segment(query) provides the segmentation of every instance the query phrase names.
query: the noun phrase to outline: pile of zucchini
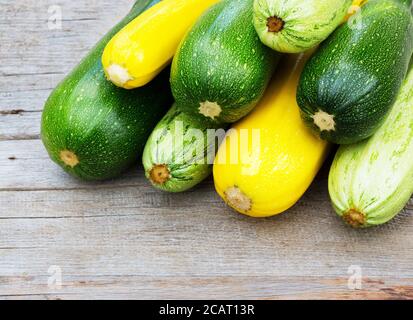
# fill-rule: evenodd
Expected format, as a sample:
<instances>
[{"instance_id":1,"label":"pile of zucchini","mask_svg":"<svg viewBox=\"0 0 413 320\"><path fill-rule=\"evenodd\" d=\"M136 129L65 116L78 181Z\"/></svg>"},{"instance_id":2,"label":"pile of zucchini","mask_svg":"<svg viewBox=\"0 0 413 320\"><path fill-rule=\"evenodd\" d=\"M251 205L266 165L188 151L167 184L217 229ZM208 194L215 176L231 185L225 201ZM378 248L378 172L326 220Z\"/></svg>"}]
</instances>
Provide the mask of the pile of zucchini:
<instances>
[{"instance_id":1,"label":"pile of zucchini","mask_svg":"<svg viewBox=\"0 0 413 320\"><path fill-rule=\"evenodd\" d=\"M216 190L226 203L238 212L254 217L268 217L284 212L296 204L309 187L335 144L340 146L330 172L329 189L333 206L340 217L352 227L369 227L386 223L401 211L413 193L413 69L409 67L413 51L413 33L412 0L146 0L137 0L130 13L101 40L84 59L58 86L47 100L42 118L42 139L51 158L71 175L84 180L100 180L116 178L137 163L142 156L146 176L155 188L169 192L184 192L196 186L213 172Z\"/></svg>"}]
</instances>

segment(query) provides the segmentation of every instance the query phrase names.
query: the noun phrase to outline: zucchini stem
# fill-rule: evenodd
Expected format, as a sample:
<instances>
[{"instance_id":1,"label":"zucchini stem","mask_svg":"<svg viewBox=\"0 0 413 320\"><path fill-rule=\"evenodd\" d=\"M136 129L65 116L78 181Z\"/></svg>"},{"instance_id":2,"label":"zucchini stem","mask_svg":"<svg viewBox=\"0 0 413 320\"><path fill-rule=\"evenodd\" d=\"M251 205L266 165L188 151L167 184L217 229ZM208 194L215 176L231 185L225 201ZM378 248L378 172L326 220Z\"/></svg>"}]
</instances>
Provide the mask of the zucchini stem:
<instances>
[{"instance_id":1,"label":"zucchini stem","mask_svg":"<svg viewBox=\"0 0 413 320\"><path fill-rule=\"evenodd\" d=\"M237 187L230 187L232 188L228 188L225 192L225 197L229 205L238 211L244 213L248 213L252 208L252 200L247 196Z\"/></svg>"},{"instance_id":2,"label":"zucchini stem","mask_svg":"<svg viewBox=\"0 0 413 320\"><path fill-rule=\"evenodd\" d=\"M285 22L280 18L276 16L272 16L267 19L267 23L268 31L273 33L277 33L282 31L284 28Z\"/></svg>"},{"instance_id":3,"label":"zucchini stem","mask_svg":"<svg viewBox=\"0 0 413 320\"><path fill-rule=\"evenodd\" d=\"M343 217L344 221L348 223L351 226L355 228L359 228L365 226L366 224L366 216L365 214L353 209L351 209L343 215Z\"/></svg>"},{"instance_id":4,"label":"zucchini stem","mask_svg":"<svg viewBox=\"0 0 413 320\"><path fill-rule=\"evenodd\" d=\"M163 164L164 165L156 165L151 169L149 174L150 176L151 181L156 185L162 185L169 181L171 178L171 174L169 169L168 166Z\"/></svg>"}]
</instances>

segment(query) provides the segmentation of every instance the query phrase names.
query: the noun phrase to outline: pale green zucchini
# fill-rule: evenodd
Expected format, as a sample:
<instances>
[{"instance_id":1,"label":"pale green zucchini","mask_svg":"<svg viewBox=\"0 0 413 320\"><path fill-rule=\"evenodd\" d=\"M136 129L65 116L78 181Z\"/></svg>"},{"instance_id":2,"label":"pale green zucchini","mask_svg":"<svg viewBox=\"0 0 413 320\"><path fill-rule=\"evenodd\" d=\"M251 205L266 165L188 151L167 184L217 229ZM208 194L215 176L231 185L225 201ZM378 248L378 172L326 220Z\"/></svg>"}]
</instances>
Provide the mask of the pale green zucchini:
<instances>
[{"instance_id":1,"label":"pale green zucchini","mask_svg":"<svg viewBox=\"0 0 413 320\"><path fill-rule=\"evenodd\" d=\"M326 39L343 21L352 3L352 0L266 0L254 0L254 26L262 42L269 47L279 52L290 53L297 53L306 51L316 46Z\"/></svg>"},{"instance_id":2,"label":"pale green zucchini","mask_svg":"<svg viewBox=\"0 0 413 320\"><path fill-rule=\"evenodd\" d=\"M225 130L221 129L217 126L211 126L208 121L199 121L177 109L174 105L157 126L147 142L144 152L143 159L143 163L147 179L152 183L155 188L165 191L174 193L186 191L194 187L208 177L212 172L212 165L218 148L225 135Z\"/></svg>"},{"instance_id":3,"label":"pale green zucchini","mask_svg":"<svg viewBox=\"0 0 413 320\"><path fill-rule=\"evenodd\" d=\"M329 180L329 190L331 199L336 212L349 224L354 227L367 227L380 225L386 223L398 214L405 206L413 193L413 69L411 69L406 79L396 102L391 112L381 128L369 139L354 145L343 146L339 149L331 169Z\"/></svg>"}]
</instances>

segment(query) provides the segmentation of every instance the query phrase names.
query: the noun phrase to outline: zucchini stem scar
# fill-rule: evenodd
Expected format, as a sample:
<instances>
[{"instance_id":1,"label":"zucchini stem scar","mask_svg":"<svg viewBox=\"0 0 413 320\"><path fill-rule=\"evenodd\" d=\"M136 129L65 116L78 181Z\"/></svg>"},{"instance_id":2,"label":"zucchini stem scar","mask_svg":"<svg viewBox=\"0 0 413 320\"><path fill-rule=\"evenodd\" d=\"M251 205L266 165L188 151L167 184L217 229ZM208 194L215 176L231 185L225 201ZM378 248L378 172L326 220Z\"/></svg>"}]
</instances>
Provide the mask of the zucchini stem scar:
<instances>
[{"instance_id":1,"label":"zucchini stem scar","mask_svg":"<svg viewBox=\"0 0 413 320\"><path fill-rule=\"evenodd\" d=\"M331 115L321 110L320 110L312 116L314 123L319 129L321 132L324 131L335 131L336 127L336 123L334 119L334 115Z\"/></svg>"},{"instance_id":2,"label":"zucchini stem scar","mask_svg":"<svg viewBox=\"0 0 413 320\"><path fill-rule=\"evenodd\" d=\"M127 69L117 64L111 64L110 66L105 69L106 73L109 80L117 86L122 87L128 82L132 80L133 80L133 78L129 73Z\"/></svg>"},{"instance_id":3,"label":"zucchini stem scar","mask_svg":"<svg viewBox=\"0 0 413 320\"><path fill-rule=\"evenodd\" d=\"M285 22L280 18L276 16L272 16L267 19L267 23L268 31L273 33L277 33L282 31L284 28Z\"/></svg>"},{"instance_id":4,"label":"zucchini stem scar","mask_svg":"<svg viewBox=\"0 0 413 320\"><path fill-rule=\"evenodd\" d=\"M151 181L155 184L159 185L163 185L164 184L171 179L171 174L169 169L166 165L162 164L164 165L156 165L151 169L149 173Z\"/></svg>"},{"instance_id":5,"label":"zucchini stem scar","mask_svg":"<svg viewBox=\"0 0 413 320\"><path fill-rule=\"evenodd\" d=\"M222 109L220 105L216 102L205 101L205 102L200 102L199 113L208 118L210 118L213 120L215 120L215 118L219 117L222 112Z\"/></svg>"},{"instance_id":6,"label":"zucchini stem scar","mask_svg":"<svg viewBox=\"0 0 413 320\"><path fill-rule=\"evenodd\" d=\"M252 208L252 200L247 196L237 187L231 187L226 190L224 194L228 204L235 209L241 212L248 213Z\"/></svg>"},{"instance_id":7,"label":"zucchini stem scar","mask_svg":"<svg viewBox=\"0 0 413 320\"><path fill-rule=\"evenodd\" d=\"M356 210L352 209L351 209L343 215L343 218L346 223L355 228L363 227L366 223L366 215Z\"/></svg>"},{"instance_id":8,"label":"zucchini stem scar","mask_svg":"<svg viewBox=\"0 0 413 320\"><path fill-rule=\"evenodd\" d=\"M76 154L71 151L67 150L64 150L60 152L60 156L61 162L62 160L64 164L72 168L76 167L79 163L79 160Z\"/></svg>"}]
</instances>

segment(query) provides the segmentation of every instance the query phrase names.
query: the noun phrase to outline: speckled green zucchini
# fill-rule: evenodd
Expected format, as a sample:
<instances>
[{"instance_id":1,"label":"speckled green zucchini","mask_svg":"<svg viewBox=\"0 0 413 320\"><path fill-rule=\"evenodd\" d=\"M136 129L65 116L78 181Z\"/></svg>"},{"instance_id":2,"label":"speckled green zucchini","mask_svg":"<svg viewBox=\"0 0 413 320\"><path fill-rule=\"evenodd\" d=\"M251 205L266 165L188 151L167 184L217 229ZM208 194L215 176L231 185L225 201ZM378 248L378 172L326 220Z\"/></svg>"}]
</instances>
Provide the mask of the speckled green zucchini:
<instances>
[{"instance_id":1,"label":"speckled green zucchini","mask_svg":"<svg viewBox=\"0 0 413 320\"><path fill-rule=\"evenodd\" d=\"M225 130L210 126L208 122L200 122L185 114L174 106L157 126L148 141L146 145L143 157L143 162L147 178L155 187L161 190L171 192L181 192L189 190L201 182L211 174L212 170L212 165L217 149L225 134Z\"/></svg>"},{"instance_id":2,"label":"speckled green zucchini","mask_svg":"<svg viewBox=\"0 0 413 320\"><path fill-rule=\"evenodd\" d=\"M146 87L132 91L127 91L116 87L106 80L101 63L101 57L104 47L114 34L143 11L159 1L138 0L126 18L106 35L80 64L58 86L52 93L47 101L43 112L41 133L43 142L52 160L73 176L87 180L100 180L116 177L135 163L140 157L147 139L156 124L166 112L172 100L168 82L168 71L164 73Z\"/></svg>"},{"instance_id":3,"label":"speckled green zucchini","mask_svg":"<svg viewBox=\"0 0 413 320\"><path fill-rule=\"evenodd\" d=\"M403 86L395 105L381 128L369 139L355 145L343 146L339 149L331 170L329 180L329 190L333 205L339 216L353 227L367 227L380 225L389 221L400 212L407 203L413 193L413 70L412 68Z\"/></svg>"},{"instance_id":4,"label":"speckled green zucchini","mask_svg":"<svg viewBox=\"0 0 413 320\"><path fill-rule=\"evenodd\" d=\"M394 103L408 68L409 61L413 51L413 21L410 9L411 0L369 0L361 9L359 22L352 24L345 24L339 28L323 43L304 69L298 89L297 99L302 111L304 121L323 139L340 144L349 144L358 142L371 136L380 126Z\"/></svg>"},{"instance_id":5,"label":"speckled green zucchini","mask_svg":"<svg viewBox=\"0 0 413 320\"><path fill-rule=\"evenodd\" d=\"M326 39L339 25L344 19L352 3L352 0L278 0L254 0L254 25L261 40L264 44L277 51L287 53L299 53L311 49Z\"/></svg>"},{"instance_id":6,"label":"speckled green zucchini","mask_svg":"<svg viewBox=\"0 0 413 320\"><path fill-rule=\"evenodd\" d=\"M211 122L220 123L234 123L249 113L261 98L273 73L279 56L261 43L252 23L252 10L253 0L223 0L204 14L182 42L174 59L171 74L171 82L173 94L180 109L203 121L207 119Z\"/></svg>"}]
</instances>

